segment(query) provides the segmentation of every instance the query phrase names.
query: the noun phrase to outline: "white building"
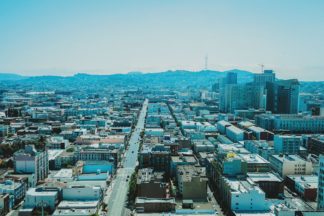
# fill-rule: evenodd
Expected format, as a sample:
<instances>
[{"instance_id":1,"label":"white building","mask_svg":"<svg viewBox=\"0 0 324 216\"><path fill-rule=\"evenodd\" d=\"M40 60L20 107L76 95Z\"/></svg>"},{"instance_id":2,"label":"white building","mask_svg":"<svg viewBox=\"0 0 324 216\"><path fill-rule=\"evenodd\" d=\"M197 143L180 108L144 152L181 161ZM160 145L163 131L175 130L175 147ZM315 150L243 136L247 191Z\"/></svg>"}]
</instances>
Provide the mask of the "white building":
<instances>
[{"instance_id":1,"label":"white building","mask_svg":"<svg viewBox=\"0 0 324 216\"><path fill-rule=\"evenodd\" d=\"M58 202L58 190L53 188L30 188L27 192L25 197L24 208L33 208L42 205L44 205L48 207L52 210L54 210Z\"/></svg>"},{"instance_id":2,"label":"white building","mask_svg":"<svg viewBox=\"0 0 324 216\"><path fill-rule=\"evenodd\" d=\"M95 214L98 210L100 206L100 202L96 201L61 201L60 203L53 214L53 216L82 216L95 215Z\"/></svg>"},{"instance_id":3,"label":"white building","mask_svg":"<svg viewBox=\"0 0 324 216\"><path fill-rule=\"evenodd\" d=\"M27 174L29 174L34 173L35 175L36 181L43 180L48 176L49 164L48 154L47 150L46 150L42 152L37 151L33 145L27 145L24 150L20 150L14 153L14 169L16 173Z\"/></svg>"},{"instance_id":4,"label":"white building","mask_svg":"<svg viewBox=\"0 0 324 216\"><path fill-rule=\"evenodd\" d=\"M324 155L320 155L319 160L320 169L319 170L318 190L317 194L318 204L317 209L320 210L324 210Z\"/></svg>"},{"instance_id":5,"label":"white building","mask_svg":"<svg viewBox=\"0 0 324 216\"><path fill-rule=\"evenodd\" d=\"M70 145L69 141L65 139L61 136L55 136L48 138L46 142L46 146L50 149L65 149Z\"/></svg>"},{"instance_id":6,"label":"white building","mask_svg":"<svg viewBox=\"0 0 324 216\"><path fill-rule=\"evenodd\" d=\"M101 200L103 193L102 189L98 186L88 186L90 187L84 186L70 186L72 187L64 188L62 189L63 199L63 200L74 201L94 201Z\"/></svg>"},{"instance_id":7,"label":"white building","mask_svg":"<svg viewBox=\"0 0 324 216\"><path fill-rule=\"evenodd\" d=\"M278 173L283 177L287 176L288 175L308 175L312 174L313 166L312 168L312 163L305 160L300 157L301 156L295 155L272 155L269 157L269 161L272 168L274 170Z\"/></svg>"},{"instance_id":8,"label":"white building","mask_svg":"<svg viewBox=\"0 0 324 216\"><path fill-rule=\"evenodd\" d=\"M227 185L225 189L226 199L227 204L228 204L232 211L239 212L243 212L250 211L248 212L268 211L270 206L266 199L265 194L257 185L252 182L246 181L238 181L240 180L225 178L224 176L225 182Z\"/></svg>"}]
</instances>

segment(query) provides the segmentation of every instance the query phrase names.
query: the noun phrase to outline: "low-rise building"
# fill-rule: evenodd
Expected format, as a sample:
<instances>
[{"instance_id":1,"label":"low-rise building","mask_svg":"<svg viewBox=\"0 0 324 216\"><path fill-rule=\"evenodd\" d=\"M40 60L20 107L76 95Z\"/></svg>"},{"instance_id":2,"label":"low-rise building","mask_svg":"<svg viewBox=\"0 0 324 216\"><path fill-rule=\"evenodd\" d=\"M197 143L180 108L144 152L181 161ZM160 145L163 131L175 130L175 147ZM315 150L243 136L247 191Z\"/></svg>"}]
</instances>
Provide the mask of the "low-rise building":
<instances>
[{"instance_id":1,"label":"low-rise building","mask_svg":"<svg viewBox=\"0 0 324 216\"><path fill-rule=\"evenodd\" d=\"M177 167L177 166L182 165L194 165L198 164L198 161L194 155L181 155L179 156L171 156L170 169L170 173L172 177L176 175Z\"/></svg>"},{"instance_id":2,"label":"low-rise building","mask_svg":"<svg viewBox=\"0 0 324 216\"><path fill-rule=\"evenodd\" d=\"M33 208L38 207L42 205L44 205L52 210L54 210L59 200L59 190L56 188L47 188L42 187L38 188L30 188L27 192L25 198L24 204L24 208Z\"/></svg>"},{"instance_id":3,"label":"low-rise building","mask_svg":"<svg viewBox=\"0 0 324 216\"><path fill-rule=\"evenodd\" d=\"M259 172L261 173L270 171L270 162L265 159L257 154L239 154L238 156L244 161L247 163L247 172Z\"/></svg>"},{"instance_id":4,"label":"low-rise building","mask_svg":"<svg viewBox=\"0 0 324 216\"><path fill-rule=\"evenodd\" d=\"M305 160L300 157L301 156L295 155L271 155L269 159L270 164L273 170L280 174L282 177L286 177L288 175L309 175L311 174L313 169L312 167L312 163Z\"/></svg>"},{"instance_id":5,"label":"low-rise building","mask_svg":"<svg viewBox=\"0 0 324 216\"><path fill-rule=\"evenodd\" d=\"M257 115L255 118L256 125L268 130L274 131L287 130L293 133L324 133L324 116L313 116L298 114L260 114L262 115Z\"/></svg>"},{"instance_id":6,"label":"low-rise building","mask_svg":"<svg viewBox=\"0 0 324 216\"><path fill-rule=\"evenodd\" d=\"M266 200L266 196L263 190L254 183L250 181L245 181L223 177L224 178L222 188L222 196L225 206L231 209L232 212L251 212L251 213L255 212L270 211L270 203Z\"/></svg>"},{"instance_id":7,"label":"low-rise building","mask_svg":"<svg viewBox=\"0 0 324 216\"><path fill-rule=\"evenodd\" d=\"M12 180L5 180L5 181L0 183L0 194L4 195L5 194L9 194L10 196L10 200L9 198L10 204L10 208L11 208L19 203L24 199L26 192L26 184L23 182L16 182Z\"/></svg>"},{"instance_id":8,"label":"low-rise building","mask_svg":"<svg viewBox=\"0 0 324 216\"><path fill-rule=\"evenodd\" d=\"M50 149L65 149L70 145L69 141L65 139L61 136L55 136L48 138L46 141L46 146Z\"/></svg>"},{"instance_id":9,"label":"low-rise building","mask_svg":"<svg viewBox=\"0 0 324 216\"><path fill-rule=\"evenodd\" d=\"M95 214L98 210L100 206L100 202L98 201L61 201L53 214L53 216L84 216L95 215Z\"/></svg>"},{"instance_id":10,"label":"low-rise building","mask_svg":"<svg viewBox=\"0 0 324 216\"><path fill-rule=\"evenodd\" d=\"M155 212L153 213L166 212L174 212L175 210L176 205L175 198L158 198L160 199L154 198L145 198L137 197L135 201L135 203L136 211L139 213L150 213Z\"/></svg>"},{"instance_id":11,"label":"low-rise building","mask_svg":"<svg viewBox=\"0 0 324 216\"><path fill-rule=\"evenodd\" d=\"M226 127L226 136L230 139L235 142L243 141L244 139L244 130L241 129L235 126L231 125L231 126Z\"/></svg>"},{"instance_id":12,"label":"low-rise building","mask_svg":"<svg viewBox=\"0 0 324 216\"><path fill-rule=\"evenodd\" d=\"M318 176L312 175L290 175L286 176L286 184L290 190L297 192L304 200L309 201L315 201L317 197L318 183Z\"/></svg>"},{"instance_id":13,"label":"low-rise building","mask_svg":"<svg viewBox=\"0 0 324 216\"><path fill-rule=\"evenodd\" d=\"M256 184L265 192L266 198L277 198L282 197L282 196L284 192L284 180L276 174L269 172L265 172L267 173L247 173L248 179L249 179Z\"/></svg>"},{"instance_id":14,"label":"low-rise building","mask_svg":"<svg viewBox=\"0 0 324 216\"><path fill-rule=\"evenodd\" d=\"M190 165L181 165L177 166L177 180L179 192L181 195L183 199L202 200L206 200L207 194L207 182L208 180L206 176L206 169L203 167L196 166Z\"/></svg>"},{"instance_id":15,"label":"low-rise building","mask_svg":"<svg viewBox=\"0 0 324 216\"><path fill-rule=\"evenodd\" d=\"M103 193L102 189L100 187L92 186L71 186L62 189L62 196L63 200L72 201L97 201L102 199Z\"/></svg>"},{"instance_id":16,"label":"low-rise building","mask_svg":"<svg viewBox=\"0 0 324 216\"><path fill-rule=\"evenodd\" d=\"M169 193L169 185L168 183L164 181L164 172L156 172L151 168L143 168L138 171L137 184L137 195L138 197L157 198L166 198Z\"/></svg>"},{"instance_id":17,"label":"low-rise building","mask_svg":"<svg viewBox=\"0 0 324 216\"><path fill-rule=\"evenodd\" d=\"M269 160L269 157L274 154L275 154L275 151L272 145L270 145L270 142L263 140L245 140L244 142L244 146L249 152L258 154L259 155L267 160Z\"/></svg>"},{"instance_id":18,"label":"low-rise building","mask_svg":"<svg viewBox=\"0 0 324 216\"><path fill-rule=\"evenodd\" d=\"M11 195L7 194L1 194L0 197L0 215L2 216L6 216L9 212L11 208L10 204L10 200L9 196Z\"/></svg>"}]
</instances>

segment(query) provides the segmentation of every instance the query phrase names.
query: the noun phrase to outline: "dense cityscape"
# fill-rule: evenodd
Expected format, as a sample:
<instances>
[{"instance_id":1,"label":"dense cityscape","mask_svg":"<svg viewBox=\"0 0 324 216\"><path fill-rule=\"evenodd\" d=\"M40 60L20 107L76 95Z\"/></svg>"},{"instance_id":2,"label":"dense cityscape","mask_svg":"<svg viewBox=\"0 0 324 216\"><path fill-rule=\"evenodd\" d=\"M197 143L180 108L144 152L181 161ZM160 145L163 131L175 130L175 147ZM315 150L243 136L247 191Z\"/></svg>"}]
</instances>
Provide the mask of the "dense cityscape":
<instances>
[{"instance_id":1,"label":"dense cityscape","mask_svg":"<svg viewBox=\"0 0 324 216\"><path fill-rule=\"evenodd\" d=\"M198 215L243 216L324 216L324 81L305 82L294 79L280 79L280 74L264 68L259 73L237 70L220 72L207 70L197 72L183 71L171 71L156 73L136 73L104 75L77 74L73 76L22 76L4 73L0 77L0 215L22 216L37 215L69 216L94 215L104 216L133 215L141 216L152 215Z\"/></svg>"}]
</instances>

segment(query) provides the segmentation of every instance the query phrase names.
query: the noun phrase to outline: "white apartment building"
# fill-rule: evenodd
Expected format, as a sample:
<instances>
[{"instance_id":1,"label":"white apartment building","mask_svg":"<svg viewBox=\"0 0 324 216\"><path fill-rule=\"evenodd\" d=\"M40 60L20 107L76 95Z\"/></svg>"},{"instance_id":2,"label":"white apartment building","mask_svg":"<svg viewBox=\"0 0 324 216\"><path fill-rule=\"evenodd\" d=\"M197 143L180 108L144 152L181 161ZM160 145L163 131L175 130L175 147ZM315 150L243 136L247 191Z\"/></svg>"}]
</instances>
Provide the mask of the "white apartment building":
<instances>
[{"instance_id":1,"label":"white apartment building","mask_svg":"<svg viewBox=\"0 0 324 216\"><path fill-rule=\"evenodd\" d=\"M14 153L14 169L16 173L27 174L29 174L34 173L35 175L36 181L43 180L48 176L49 164L48 154L47 150L40 152L35 149L34 145L26 145L25 148Z\"/></svg>"}]
</instances>

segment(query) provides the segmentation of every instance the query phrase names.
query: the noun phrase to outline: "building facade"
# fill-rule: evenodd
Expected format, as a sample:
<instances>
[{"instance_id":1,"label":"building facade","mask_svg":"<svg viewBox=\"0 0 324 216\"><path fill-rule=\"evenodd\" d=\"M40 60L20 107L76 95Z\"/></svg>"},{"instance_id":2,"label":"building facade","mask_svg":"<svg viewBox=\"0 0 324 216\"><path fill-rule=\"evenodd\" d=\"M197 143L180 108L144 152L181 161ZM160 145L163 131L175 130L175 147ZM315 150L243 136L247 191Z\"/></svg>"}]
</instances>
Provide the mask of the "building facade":
<instances>
[{"instance_id":1,"label":"building facade","mask_svg":"<svg viewBox=\"0 0 324 216\"><path fill-rule=\"evenodd\" d=\"M319 162L320 166L318 178L318 185L317 202L317 209L320 210L324 210L324 155L320 155Z\"/></svg>"},{"instance_id":2,"label":"building facade","mask_svg":"<svg viewBox=\"0 0 324 216\"><path fill-rule=\"evenodd\" d=\"M34 173L35 175L36 181L44 180L48 175L49 167L49 163L48 154L47 150L43 151L44 152L37 151L33 145L27 145L24 150L20 150L14 153L14 169L16 173L27 174L29 174Z\"/></svg>"},{"instance_id":3,"label":"building facade","mask_svg":"<svg viewBox=\"0 0 324 216\"><path fill-rule=\"evenodd\" d=\"M267 110L271 111L272 113L289 114L297 114L298 112L299 98L299 83L297 79L293 79L291 80L282 80L274 82L268 82L266 83L267 95Z\"/></svg>"}]
</instances>

